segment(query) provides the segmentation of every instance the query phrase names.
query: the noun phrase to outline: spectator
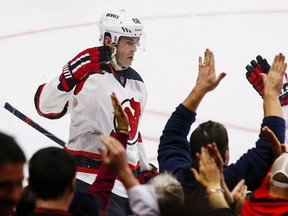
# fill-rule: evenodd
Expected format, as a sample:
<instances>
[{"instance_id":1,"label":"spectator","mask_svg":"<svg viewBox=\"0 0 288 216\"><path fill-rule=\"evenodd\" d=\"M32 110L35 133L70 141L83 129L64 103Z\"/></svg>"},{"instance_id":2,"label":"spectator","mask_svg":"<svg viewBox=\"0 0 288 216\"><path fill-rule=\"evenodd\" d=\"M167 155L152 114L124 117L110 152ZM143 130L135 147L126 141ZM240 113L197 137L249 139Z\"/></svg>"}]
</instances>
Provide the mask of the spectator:
<instances>
[{"instance_id":1,"label":"spectator","mask_svg":"<svg viewBox=\"0 0 288 216\"><path fill-rule=\"evenodd\" d=\"M130 204L133 213L140 216L143 215L150 216L159 215L159 207L156 198L156 194L155 189L151 186L144 185L140 185L139 181L135 177L132 172L127 162L127 157L125 151L125 144L124 146L115 139L113 137L101 135L100 139L107 149L107 155L103 149L99 149L100 152L103 158L103 161L110 170L112 172L122 181L125 188L126 188L129 199Z\"/></svg>"},{"instance_id":2,"label":"spectator","mask_svg":"<svg viewBox=\"0 0 288 216\"><path fill-rule=\"evenodd\" d=\"M31 190L35 195L36 199L36 207L31 215L71 215L68 211L70 205L72 201L76 188L76 165L74 157L70 153L63 149L55 147L46 147L48 148L41 149L34 154L30 160L29 165L29 186Z\"/></svg>"},{"instance_id":3,"label":"spectator","mask_svg":"<svg viewBox=\"0 0 288 216\"><path fill-rule=\"evenodd\" d=\"M204 55L204 61L199 56L199 70L196 84L186 99L176 109L168 121L161 136L158 151L158 159L160 172L169 171L181 182L184 190L186 211L191 215L211 215L211 209L206 197L206 191L204 187L195 181L195 176L190 172L191 166L197 169L198 164L194 162L196 153L194 146L199 145L198 149L211 143L215 143L221 154L225 163L223 172L228 189L232 190L242 178L245 180L249 190L253 190L259 187L269 168L272 164L274 160L273 152L268 140L263 131L260 132L259 139L256 143L256 147L249 150L234 164L228 165L229 153L227 132L224 126L220 123L209 121L199 126L191 135L190 142L187 139L191 124L195 122L196 111L202 100L207 93L215 89L226 74L221 72L219 76L216 76L215 71L214 54L207 48ZM278 96L281 89L285 70L285 57L281 53L276 55L273 64L278 67L272 67L264 80L264 94L263 98L264 112L264 117L261 127L268 126L276 135L280 142L284 142L285 130L285 123Z\"/></svg>"},{"instance_id":4,"label":"spectator","mask_svg":"<svg viewBox=\"0 0 288 216\"><path fill-rule=\"evenodd\" d=\"M284 215L288 214L288 153L286 152L285 145L281 145L274 134L269 128L265 127L264 129L271 137L272 143L275 149L274 153L277 158L274 162L271 168L264 179L260 187L253 192L248 198L244 205L241 215L245 216L256 215Z\"/></svg>"},{"instance_id":5,"label":"spectator","mask_svg":"<svg viewBox=\"0 0 288 216\"><path fill-rule=\"evenodd\" d=\"M104 213L106 209L107 204L109 200L116 176L115 174L109 171L103 162L100 166L99 173L97 177L93 183L89 188L88 192L84 191L76 191L74 198L69 208L70 213L76 216L98 215L100 213ZM112 103L114 110L114 114L118 127L122 129L115 133L115 138L121 142L122 144L126 146L128 137L128 118L121 106L121 105L114 92L111 96ZM35 207L35 195L27 187L22 195L22 200L18 203L17 210L17 216L23 216L27 215L33 211Z\"/></svg>"},{"instance_id":6,"label":"spectator","mask_svg":"<svg viewBox=\"0 0 288 216\"><path fill-rule=\"evenodd\" d=\"M163 216L182 215L184 214L183 210L184 204L184 195L182 187L179 181L169 173L165 172L157 175L150 179L146 185L141 185L133 175L128 165L124 147L118 141L111 137L101 136L101 140L108 150L108 155L103 150L99 150L103 155L104 162L109 168L113 172L120 178L126 187L129 198L130 204L135 215L144 216L152 216L159 215ZM218 194L221 196L216 196L212 195L214 189L218 189L221 188L222 193L222 184L220 180L221 176L221 172L214 161L213 170L207 168L205 173L202 169L199 175L208 176L205 183L199 177L198 180L207 187L207 190L212 194L208 198L215 211L213 213L223 216L223 214L228 216L235 215L234 211L230 209L226 200L224 193ZM201 157L203 161L206 158Z\"/></svg>"},{"instance_id":7,"label":"spectator","mask_svg":"<svg viewBox=\"0 0 288 216\"><path fill-rule=\"evenodd\" d=\"M0 133L0 216L10 216L14 214L17 201L19 200L22 192L23 188L22 182L24 178L24 171L23 171L26 160L25 154L16 142L13 137L3 133Z\"/></svg>"},{"instance_id":8,"label":"spectator","mask_svg":"<svg viewBox=\"0 0 288 216\"><path fill-rule=\"evenodd\" d=\"M221 179L222 175L222 166L217 166L217 160L222 160L217 148L215 144L208 144L206 148L202 147L199 154L197 154L199 162L199 172L194 168L191 169L197 181L205 187L208 201L214 211L210 211L216 216L217 215L225 216L223 215L231 216L236 215L234 211L230 209L229 204L225 196L225 191L222 185ZM190 204L193 205L193 203Z\"/></svg>"},{"instance_id":9,"label":"spectator","mask_svg":"<svg viewBox=\"0 0 288 216\"><path fill-rule=\"evenodd\" d=\"M164 172L164 173L159 174L148 181L147 185L152 185L155 189L160 211L160 215L164 216L175 215L181 215L182 212L184 207L184 194L183 189L179 181L173 176L169 173L168 172Z\"/></svg>"}]
</instances>

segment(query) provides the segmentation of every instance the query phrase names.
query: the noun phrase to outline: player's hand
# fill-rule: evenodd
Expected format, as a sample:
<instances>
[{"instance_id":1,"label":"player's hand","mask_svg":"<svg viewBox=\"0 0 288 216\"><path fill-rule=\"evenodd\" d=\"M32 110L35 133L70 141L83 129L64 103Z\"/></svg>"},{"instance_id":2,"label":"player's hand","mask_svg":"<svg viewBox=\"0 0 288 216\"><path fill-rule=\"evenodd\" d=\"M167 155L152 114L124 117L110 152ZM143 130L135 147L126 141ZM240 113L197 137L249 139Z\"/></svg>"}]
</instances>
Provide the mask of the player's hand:
<instances>
[{"instance_id":1,"label":"player's hand","mask_svg":"<svg viewBox=\"0 0 288 216\"><path fill-rule=\"evenodd\" d=\"M149 163L149 170L143 171L140 173L139 182L140 184L144 184L148 182L151 179L156 176L159 172L158 173L158 168L153 165L154 164Z\"/></svg>"},{"instance_id":2,"label":"player's hand","mask_svg":"<svg viewBox=\"0 0 288 216\"><path fill-rule=\"evenodd\" d=\"M100 64L109 62L111 59L111 49L107 46L101 46L97 47L89 48L81 52L70 61L63 67L62 73L59 78L60 82L58 88L63 91L69 92L77 85L82 81L86 80L89 75L96 73L104 73L100 68Z\"/></svg>"}]
</instances>

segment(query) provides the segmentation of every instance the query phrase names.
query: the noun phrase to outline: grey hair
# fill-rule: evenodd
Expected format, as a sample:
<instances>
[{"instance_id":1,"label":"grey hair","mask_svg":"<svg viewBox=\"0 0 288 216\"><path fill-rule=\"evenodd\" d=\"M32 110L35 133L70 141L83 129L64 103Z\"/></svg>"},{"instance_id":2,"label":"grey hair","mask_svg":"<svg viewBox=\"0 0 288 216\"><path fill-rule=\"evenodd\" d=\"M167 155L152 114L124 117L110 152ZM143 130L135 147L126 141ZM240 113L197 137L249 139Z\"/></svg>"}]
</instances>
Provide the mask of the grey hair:
<instances>
[{"instance_id":1,"label":"grey hair","mask_svg":"<svg viewBox=\"0 0 288 216\"><path fill-rule=\"evenodd\" d=\"M161 214L161 215L165 215L164 211L165 212L172 212L168 209L172 209L174 210L178 209L182 209L184 205L184 194L183 189L180 182L170 173L166 172L159 174L154 177L148 181L148 184L154 186Z\"/></svg>"}]
</instances>

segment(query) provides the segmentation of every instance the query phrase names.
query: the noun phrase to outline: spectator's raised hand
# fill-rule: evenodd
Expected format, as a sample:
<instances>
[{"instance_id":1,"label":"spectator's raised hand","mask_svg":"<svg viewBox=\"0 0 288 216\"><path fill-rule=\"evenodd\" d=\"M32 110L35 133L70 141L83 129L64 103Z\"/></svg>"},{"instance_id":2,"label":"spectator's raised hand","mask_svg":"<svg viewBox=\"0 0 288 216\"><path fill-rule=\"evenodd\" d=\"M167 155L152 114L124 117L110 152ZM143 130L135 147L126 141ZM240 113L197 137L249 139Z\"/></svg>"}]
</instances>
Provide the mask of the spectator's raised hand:
<instances>
[{"instance_id":1,"label":"spectator's raised hand","mask_svg":"<svg viewBox=\"0 0 288 216\"><path fill-rule=\"evenodd\" d=\"M207 147L208 152L211 157L214 158L216 164L221 173L222 174L224 163L221 155L218 149L216 144L214 143L210 144L208 144Z\"/></svg>"},{"instance_id":2,"label":"spectator's raised hand","mask_svg":"<svg viewBox=\"0 0 288 216\"><path fill-rule=\"evenodd\" d=\"M197 181L200 183L208 190L212 188L221 188L221 174L219 169L215 161L214 157L209 154L208 149L207 149L203 147L202 146L200 154L196 155L199 159L199 174L197 170L193 168L191 169Z\"/></svg>"},{"instance_id":3,"label":"spectator's raised hand","mask_svg":"<svg viewBox=\"0 0 288 216\"><path fill-rule=\"evenodd\" d=\"M120 102L119 101L115 93L113 92L111 96L112 103L114 110L114 116L117 122L117 131L126 132L124 131L128 132L129 122L127 115L123 109Z\"/></svg>"},{"instance_id":4,"label":"spectator's raised hand","mask_svg":"<svg viewBox=\"0 0 288 216\"><path fill-rule=\"evenodd\" d=\"M196 169L192 168L191 170L193 173L197 181L203 185L206 189L207 195L207 197L212 208L216 209L219 208L229 208L228 203L225 198L224 191L221 185L221 173L215 161L214 149L213 151L212 146L211 144L210 146L210 150L207 149L203 147L201 148L201 152L197 156L199 160L199 174Z\"/></svg>"},{"instance_id":5,"label":"spectator's raised hand","mask_svg":"<svg viewBox=\"0 0 288 216\"><path fill-rule=\"evenodd\" d=\"M128 164L127 159L126 153L125 149L121 143L114 138L110 136L100 135L100 140L107 149L107 153L102 149L98 149L101 154L103 158L103 161L110 170L112 172L116 175L117 175L120 181L122 181L126 189L128 189L135 185L139 184L138 180L136 179L131 170Z\"/></svg>"},{"instance_id":6,"label":"spectator's raised hand","mask_svg":"<svg viewBox=\"0 0 288 216\"><path fill-rule=\"evenodd\" d=\"M214 56L213 52L208 49L207 48L204 54L204 60L203 62L202 57L199 57L199 71L198 76L195 87L197 87L203 91L207 92L211 91L216 87L217 87L220 82L226 75L227 74L223 72L216 76L215 71L215 65Z\"/></svg>"},{"instance_id":7,"label":"spectator's raised hand","mask_svg":"<svg viewBox=\"0 0 288 216\"><path fill-rule=\"evenodd\" d=\"M280 153L286 152L286 149L285 144L281 144L274 133L269 127L265 126L262 129L265 133L268 138L269 138L272 148L275 158L276 158L282 154Z\"/></svg>"},{"instance_id":8,"label":"spectator's raised hand","mask_svg":"<svg viewBox=\"0 0 288 216\"><path fill-rule=\"evenodd\" d=\"M236 205L235 211L236 209L236 215L241 215L241 211L246 201L247 197L247 186L245 184L245 180L243 179L239 181L237 185L236 185L231 193L231 195L233 198Z\"/></svg>"},{"instance_id":9,"label":"spectator's raised hand","mask_svg":"<svg viewBox=\"0 0 288 216\"><path fill-rule=\"evenodd\" d=\"M277 96L278 97L281 91L283 83L283 77L287 67L287 63L285 63L285 56L281 53L280 53L274 57L274 60L272 64L268 73L268 74L263 73L259 74L262 76L264 84L264 95L269 93L270 94L276 94Z\"/></svg>"},{"instance_id":10,"label":"spectator's raised hand","mask_svg":"<svg viewBox=\"0 0 288 216\"><path fill-rule=\"evenodd\" d=\"M216 88L220 82L226 75L227 74L223 72L216 76L215 71L215 67L214 54L208 49L207 48L204 54L204 63L201 56L200 58L199 56L199 69L197 78L196 83L189 95L185 99L182 104L187 108L194 112L196 112L199 105L202 100L206 94Z\"/></svg>"},{"instance_id":11,"label":"spectator's raised hand","mask_svg":"<svg viewBox=\"0 0 288 216\"><path fill-rule=\"evenodd\" d=\"M107 154L103 149L99 148L99 152L100 152L103 159L103 161L111 171L117 175L119 175L121 171L123 171L127 169L130 170L127 161L126 151L122 144L114 138L110 136L100 135L100 140L102 143L107 149Z\"/></svg>"}]
</instances>

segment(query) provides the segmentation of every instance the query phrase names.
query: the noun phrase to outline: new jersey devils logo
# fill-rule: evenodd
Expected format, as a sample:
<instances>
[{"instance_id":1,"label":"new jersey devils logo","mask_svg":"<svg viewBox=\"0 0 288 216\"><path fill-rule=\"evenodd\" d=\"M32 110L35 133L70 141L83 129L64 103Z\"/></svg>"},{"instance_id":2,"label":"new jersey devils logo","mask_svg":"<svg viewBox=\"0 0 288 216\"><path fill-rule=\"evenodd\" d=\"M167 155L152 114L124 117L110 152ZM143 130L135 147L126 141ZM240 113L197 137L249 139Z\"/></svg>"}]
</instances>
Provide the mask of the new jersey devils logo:
<instances>
[{"instance_id":1,"label":"new jersey devils logo","mask_svg":"<svg viewBox=\"0 0 288 216\"><path fill-rule=\"evenodd\" d=\"M123 108L123 109L127 115L129 120L129 128L128 135L129 133L128 141L128 145L134 145L137 141L139 137L138 129L139 120L141 112L141 108L140 103L135 101L133 97L132 99L129 100L129 99L124 100L121 104ZM117 128L117 125L115 117L113 121L114 123L114 128ZM116 132L114 131L110 134L112 135Z\"/></svg>"}]
</instances>

